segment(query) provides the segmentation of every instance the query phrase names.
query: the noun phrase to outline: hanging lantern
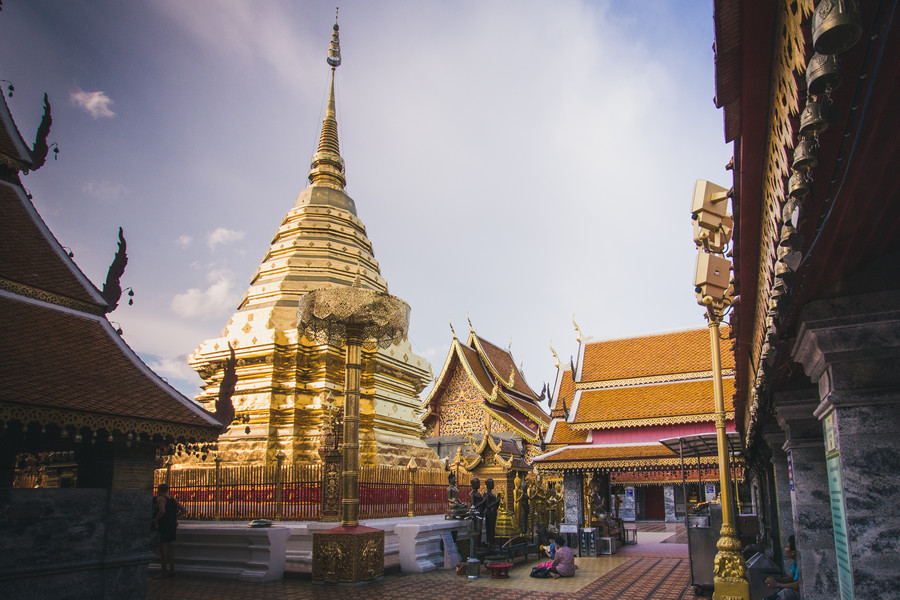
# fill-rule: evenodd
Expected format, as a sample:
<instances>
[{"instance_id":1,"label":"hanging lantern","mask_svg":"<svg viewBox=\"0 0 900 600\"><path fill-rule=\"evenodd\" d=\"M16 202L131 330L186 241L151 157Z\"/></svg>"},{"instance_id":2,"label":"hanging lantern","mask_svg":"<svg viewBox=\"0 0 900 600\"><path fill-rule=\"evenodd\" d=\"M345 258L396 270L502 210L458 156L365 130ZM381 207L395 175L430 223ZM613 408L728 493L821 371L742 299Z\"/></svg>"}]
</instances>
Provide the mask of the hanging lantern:
<instances>
[{"instance_id":1,"label":"hanging lantern","mask_svg":"<svg viewBox=\"0 0 900 600\"><path fill-rule=\"evenodd\" d=\"M809 100L801 114L799 132L801 136L817 136L827 130L831 120L831 111L828 105L813 100Z\"/></svg>"},{"instance_id":2,"label":"hanging lantern","mask_svg":"<svg viewBox=\"0 0 900 600\"><path fill-rule=\"evenodd\" d=\"M788 190L789 196L793 198L800 198L808 194L810 190L809 183L805 174L797 171L795 171L789 179Z\"/></svg>"},{"instance_id":3,"label":"hanging lantern","mask_svg":"<svg viewBox=\"0 0 900 600\"><path fill-rule=\"evenodd\" d=\"M813 44L816 51L821 54L837 54L843 52L851 47L858 41L862 34L861 17L859 6L856 0L822 0L814 11L812 19L812 28Z\"/></svg>"},{"instance_id":4,"label":"hanging lantern","mask_svg":"<svg viewBox=\"0 0 900 600\"><path fill-rule=\"evenodd\" d=\"M802 137L795 148L794 151L792 166L795 170L806 172L814 168L818 165L818 152L816 144L813 138Z\"/></svg>"},{"instance_id":5,"label":"hanging lantern","mask_svg":"<svg viewBox=\"0 0 900 600\"><path fill-rule=\"evenodd\" d=\"M823 54L815 53L807 65L806 75L808 92L812 95L828 94L839 86L842 80L839 58L832 54Z\"/></svg>"}]
</instances>

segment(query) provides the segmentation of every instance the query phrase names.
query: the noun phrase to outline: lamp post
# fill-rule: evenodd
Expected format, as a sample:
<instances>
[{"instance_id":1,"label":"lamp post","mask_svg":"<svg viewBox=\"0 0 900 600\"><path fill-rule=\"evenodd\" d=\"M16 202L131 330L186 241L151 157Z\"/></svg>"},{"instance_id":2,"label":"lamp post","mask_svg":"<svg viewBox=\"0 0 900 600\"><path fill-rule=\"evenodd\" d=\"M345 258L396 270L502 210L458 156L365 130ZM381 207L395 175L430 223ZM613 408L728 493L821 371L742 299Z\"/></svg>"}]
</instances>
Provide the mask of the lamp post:
<instances>
[{"instance_id":1,"label":"lamp post","mask_svg":"<svg viewBox=\"0 0 900 600\"><path fill-rule=\"evenodd\" d=\"M410 308L404 301L385 292L360 288L358 277L353 286L321 289L310 292L301 298L298 309L298 329L308 339L327 346L345 347L345 377L344 396L342 478L343 497L340 527L313 533L313 579L334 582L356 582L374 579L382 575L384 566L384 531L358 525L359 496L358 491L360 379L362 365L361 354L364 347L386 347L406 340Z\"/></svg>"},{"instance_id":2,"label":"lamp post","mask_svg":"<svg viewBox=\"0 0 900 600\"><path fill-rule=\"evenodd\" d=\"M713 600L750 600L748 575L735 525L731 479L727 452L726 421L722 377L719 327L726 310L732 304L731 261L723 255L731 238L733 219L726 213L730 192L707 181L698 180L695 186L692 208L692 217L694 221L694 240L699 249L694 285L698 303L706 309L706 316L709 326L715 402L715 420L723 522L714 563L714 587Z\"/></svg>"}]
</instances>

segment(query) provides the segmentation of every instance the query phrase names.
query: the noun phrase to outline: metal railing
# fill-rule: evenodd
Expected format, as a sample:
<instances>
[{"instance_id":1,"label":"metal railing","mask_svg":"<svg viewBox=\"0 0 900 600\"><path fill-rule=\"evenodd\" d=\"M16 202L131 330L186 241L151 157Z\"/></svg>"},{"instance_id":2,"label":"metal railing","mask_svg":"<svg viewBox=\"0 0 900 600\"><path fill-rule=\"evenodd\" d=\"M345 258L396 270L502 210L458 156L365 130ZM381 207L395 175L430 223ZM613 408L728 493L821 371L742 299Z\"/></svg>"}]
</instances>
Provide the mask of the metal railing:
<instances>
[{"instance_id":1,"label":"metal railing","mask_svg":"<svg viewBox=\"0 0 900 600\"><path fill-rule=\"evenodd\" d=\"M154 487L165 482L186 512L184 518L196 520L251 520L255 519L317 521L320 517L325 470L322 465L272 465L226 466L216 463L214 468L177 468L157 469L154 478ZM359 518L367 519L443 514L447 509L447 472L439 469L412 469L405 467L361 465L359 476ZM460 498L467 501L470 474L459 473Z\"/></svg>"}]
</instances>

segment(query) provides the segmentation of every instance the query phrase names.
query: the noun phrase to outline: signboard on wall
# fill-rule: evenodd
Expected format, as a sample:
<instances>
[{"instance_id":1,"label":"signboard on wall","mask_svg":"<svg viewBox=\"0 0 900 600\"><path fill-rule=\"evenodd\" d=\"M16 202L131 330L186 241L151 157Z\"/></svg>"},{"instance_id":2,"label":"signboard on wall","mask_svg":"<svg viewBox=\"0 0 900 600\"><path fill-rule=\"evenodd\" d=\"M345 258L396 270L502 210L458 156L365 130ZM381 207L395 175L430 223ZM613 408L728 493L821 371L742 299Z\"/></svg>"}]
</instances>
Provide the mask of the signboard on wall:
<instances>
[{"instance_id":1,"label":"signboard on wall","mask_svg":"<svg viewBox=\"0 0 900 600\"><path fill-rule=\"evenodd\" d=\"M836 414L832 411L823 421L825 440L826 459L836 557L838 581L841 600L854 600L853 578L850 551L850 541L848 533L839 450L834 419Z\"/></svg>"}]
</instances>

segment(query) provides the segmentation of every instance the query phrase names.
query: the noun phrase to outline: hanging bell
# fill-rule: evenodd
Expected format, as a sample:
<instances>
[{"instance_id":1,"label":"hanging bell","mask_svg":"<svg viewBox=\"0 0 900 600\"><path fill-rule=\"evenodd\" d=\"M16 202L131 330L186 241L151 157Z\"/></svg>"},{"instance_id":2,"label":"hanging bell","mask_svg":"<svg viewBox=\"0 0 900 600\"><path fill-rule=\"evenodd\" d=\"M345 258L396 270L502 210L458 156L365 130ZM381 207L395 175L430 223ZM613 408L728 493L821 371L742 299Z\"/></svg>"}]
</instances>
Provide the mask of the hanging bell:
<instances>
[{"instance_id":1,"label":"hanging bell","mask_svg":"<svg viewBox=\"0 0 900 600\"><path fill-rule=\"evenodd\" d=\"M818 151L815 142L813 138L802 137L798 143L794 150L792 166L797 171L807 172L818 165Z\"/></svg>"},{"instance_id":2,"label":"hanging bell","mask_svg":"<svg viewBox=\"0 0 900 600\"><path fill-rule=\"evenodd\" d=\"M861 17L859 6L856 0L821 0L813 13L812 22L812 28L813 44L816 51L821 54L838 54L850 48L858 41L862 34Z\"/></svg>"},{"instance_id":3,"label":"hanging bell","mask_svg":"<svg viewBox=\"0 0 900 600\"><path fill-rule=\"evenodd\" d=\"M795 171L789 179L788 190L789 196L793 198L800 198L806 195L810 192L810 188L809 183L805 174Z\"/></svg>"},{"instance_id":4,"label":"hanging bell","mask_svg":"<svg viewBox=\"0 0 900 600\"><path fill-rule=\"evenodd\" d=\"M822 103L813 100L809 100L801 114L799 132L801 136L817 136L827 130L831 120L831 112L828 106Z\"/></svg>"},{"instance_id":5,"label":"hanging bell","mask_svg":"<svg viewBox=\"0 0 900 600\"><path fill-rule=\"evenodd\" d=\"M839 58L832 54L823 54L815 53L807 65L806 77L808 92L812 95L819 95L829 93L838 87L842 80Z\"/></svg>"}]
</instances>

